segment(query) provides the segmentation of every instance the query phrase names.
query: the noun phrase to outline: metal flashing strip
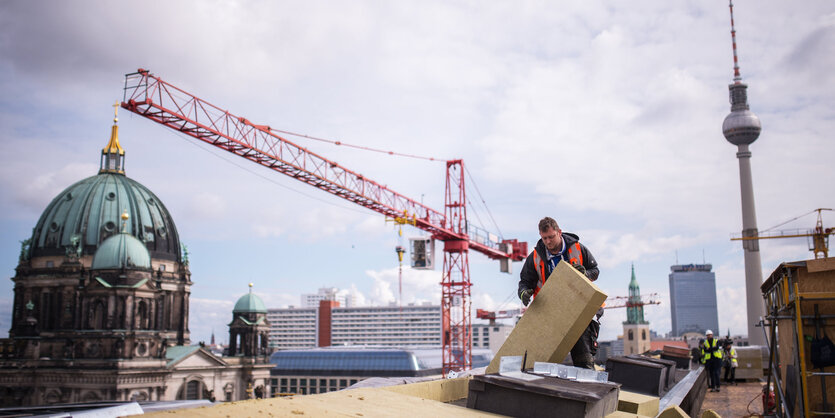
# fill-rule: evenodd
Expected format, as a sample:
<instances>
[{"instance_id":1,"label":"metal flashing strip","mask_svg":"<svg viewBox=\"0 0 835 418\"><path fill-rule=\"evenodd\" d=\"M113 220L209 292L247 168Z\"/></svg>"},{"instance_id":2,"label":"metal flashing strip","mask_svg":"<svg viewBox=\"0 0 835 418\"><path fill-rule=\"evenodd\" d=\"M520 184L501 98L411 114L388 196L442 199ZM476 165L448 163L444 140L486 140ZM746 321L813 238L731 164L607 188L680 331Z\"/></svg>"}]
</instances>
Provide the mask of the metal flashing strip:
<instances>
[{"instance_id":1,"label":"metal flashing strip","mask_svg":"<svg viewBox=\"0 0 835 418\"><path fill-rule=\"evenodd\" d=\"M575 380L581 382L608 382L608 372L599 371L595 370L560 364L544 362L535 362L533 373L546 376L551 376L571 380Z\"/></svg>"},{"instance_id":2,"label":"metal flashing strip","mask_svg":"<svg viewBox=\"0 0 835 418\"><path fill-rule=\"evenodd\" d=\"M696 369L692 370L662 397L660 398L659 405L659 411L665 410L668 406L675 405L679 406L689 393L699 376L704 371L704 366L700 366Z\"/></svg>"}]
</instances>

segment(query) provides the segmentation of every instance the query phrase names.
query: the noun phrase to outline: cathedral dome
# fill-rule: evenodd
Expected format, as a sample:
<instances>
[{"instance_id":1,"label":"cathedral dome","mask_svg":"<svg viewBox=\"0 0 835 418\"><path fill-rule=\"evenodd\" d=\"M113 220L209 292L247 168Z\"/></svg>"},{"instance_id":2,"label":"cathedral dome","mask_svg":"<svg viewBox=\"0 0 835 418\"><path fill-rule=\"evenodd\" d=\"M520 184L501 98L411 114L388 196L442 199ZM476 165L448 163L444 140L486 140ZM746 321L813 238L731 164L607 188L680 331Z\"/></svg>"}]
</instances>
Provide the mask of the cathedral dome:
<instances>
[{"instance_id":1,"label":"cathedral dome","mask_svg":"<svg viewBox=\"0 0 835 418\"><path fill-rule=\"evenodd\" d=\"M239 298L235 306L232 313L268 313L264 303L261 298L251 292Z\"/></svg>"},{"instance_id":2,"label":"cathedral dome","mask_svg":"<svg viewBox=\"0 0 835 418\"><path fill-rule=\"evenodd\" d=\"M44 211L34 229L29 249L29 258L52 255L64 255L69 248L80 246L81 254L95 254L97 248L108 238L119 233L121 228L120 215L124 212L130 213L130 218L124 226L126 232L145 244L152 258L181 261L179 237L172 217L159 198L143 185L119 173L101 172L99 174L82 180L72 185L57 195Z\"/></svg>"},{"instance_id":3,"label":"cathedral dome","mask_svg":"<svg viewBox=\"0 0 835 418\"><path fill-rule=\"evenodd\" d=\"M150 255L145 245L133 236L126 233L121 233L111 236L104 240L96 251L93 259L91 268L92 270L107 269L151 269L151 264Z\"/></svg>"},{"instance_id":4,"label":"cathedral dome","mask_svg":"<svg viewBox=\"0 0 835 418\"><path fill-rule=\"evenodd\" d=\"M147 248L151 258L182 262L179 237L171 215L157 196L141 184L127 177L124 170L125 152L119 142L117 120L114 114L114 123L108 143L102 150L99 174L79 181L58 194L46 208L33 231L26 258L46 256L74 255L78 257L93 254L106 239L121 232L131 235ZM129 214L126 218L120 219L123 213Z\"/></svg>"}]
</instances>

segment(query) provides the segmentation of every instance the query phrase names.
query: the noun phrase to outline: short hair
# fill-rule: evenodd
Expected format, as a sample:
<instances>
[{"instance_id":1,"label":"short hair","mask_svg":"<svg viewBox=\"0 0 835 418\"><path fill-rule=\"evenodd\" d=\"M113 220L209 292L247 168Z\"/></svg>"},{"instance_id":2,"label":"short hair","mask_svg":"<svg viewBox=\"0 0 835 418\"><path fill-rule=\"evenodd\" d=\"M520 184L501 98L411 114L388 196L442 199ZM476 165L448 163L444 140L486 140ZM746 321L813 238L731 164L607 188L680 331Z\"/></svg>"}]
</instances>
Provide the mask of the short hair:
<instances>
[{"instance_id":1,"label":"short hair","mask_svg":"<svg viewBox=\"0 0 835 418\"><path fill-rule=\"evenodd\" d=\"M545 217L539 221L539 226L538 224L539 230L540 232L544 232L548 230L550 227L550 229L559 230L559 227L557 223L553 218L549 217Z\"/></svg>"}]
</instances>

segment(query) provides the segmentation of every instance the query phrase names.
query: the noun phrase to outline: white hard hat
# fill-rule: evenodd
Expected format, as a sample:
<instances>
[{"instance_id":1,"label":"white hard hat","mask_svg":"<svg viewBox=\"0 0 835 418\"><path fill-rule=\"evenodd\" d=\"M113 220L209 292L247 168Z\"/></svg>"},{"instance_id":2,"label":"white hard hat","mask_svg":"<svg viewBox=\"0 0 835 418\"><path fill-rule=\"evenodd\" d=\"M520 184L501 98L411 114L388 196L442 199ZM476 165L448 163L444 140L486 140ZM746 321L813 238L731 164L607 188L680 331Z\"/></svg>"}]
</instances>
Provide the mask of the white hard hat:
<instances>
[{"instance_id":1,"label":"white hard hat","mask_svg":"<svg viewBox=\"0 0 835 418\"><path fill-rule=\"evenodd\" d=\"M711 330L707 330L705 335L713 335L713 331Z\"/></svg>"}]
</instances>

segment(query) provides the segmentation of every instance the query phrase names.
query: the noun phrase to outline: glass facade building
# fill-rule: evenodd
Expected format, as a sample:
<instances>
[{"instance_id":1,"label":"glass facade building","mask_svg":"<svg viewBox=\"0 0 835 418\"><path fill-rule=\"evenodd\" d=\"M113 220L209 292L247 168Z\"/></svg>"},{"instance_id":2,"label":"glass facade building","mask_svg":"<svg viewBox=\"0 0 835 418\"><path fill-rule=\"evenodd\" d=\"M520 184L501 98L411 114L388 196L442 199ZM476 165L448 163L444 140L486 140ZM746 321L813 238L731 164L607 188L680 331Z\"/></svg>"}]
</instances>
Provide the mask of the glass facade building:
<instances>
[{"instance_id":1,"label":"glass facade building","mask_svg":"<svg viewBox=\"0 0 835 418\"><path fill-rule=\"evenodd\" d=\"M287 350L274 352L269 361L275 365L271 372L271 396L282 394L309 394L322 393L344 389L368 378L375 377L440 377L442 371L441 356L442 350L438 348L431 349L419 348L409 349L378 347L349 346L320 348L305 350ZM494 357L488 349L473 350L473 368L486 367Z\"/></svg>"},{"instance_id":2,"label":"glass facade building","mask_svg":"<svg viewBox=\"0 0 835 418\"><path fill-rule=\"evenodd\" d=\"M695 332L704 334L706 330L710 329L718 334L719 330L715 276L711 264L690 264L686 265L673 265L669 277L669 282L671 309L672 335L677 336L690 332Z\"/></svg>"}]
</instances>

